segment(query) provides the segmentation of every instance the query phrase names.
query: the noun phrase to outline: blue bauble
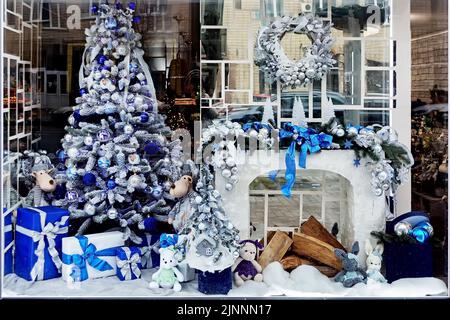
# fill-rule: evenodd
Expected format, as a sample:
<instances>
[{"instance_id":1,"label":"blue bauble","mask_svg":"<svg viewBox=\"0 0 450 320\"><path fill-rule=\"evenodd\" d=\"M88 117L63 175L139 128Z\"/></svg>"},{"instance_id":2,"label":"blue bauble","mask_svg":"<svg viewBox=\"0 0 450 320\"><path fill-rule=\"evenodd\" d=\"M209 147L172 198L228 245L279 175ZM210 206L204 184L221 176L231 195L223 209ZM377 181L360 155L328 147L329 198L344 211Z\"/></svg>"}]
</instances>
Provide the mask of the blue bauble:
<instances>
[{"instance_id":1,"label":"blue bauble","mask_svg":"<svg viewBox=\"0 0 450 320\"><path fill-rule=\"evenodd\" d=\"M112 17L108 17L105 22L105 24L106 28L111 29L113 29L117 27L117 21L116 19Z\"/></svg>"},{"instance_id":2,"label":"blue bauble","mask_svg":"<svg viewBox=\"0 0 450 320\"><path fill-rule=\"evenodd\" d=\"M107 181L107 186L109 190L111 190L115 188L116 186L116 184L114 180L111 179Z\"/></svg>"},{"instance_id":3,"label":"blue bauble","mask_svg":"<svg viewBox=\"0 0 450 320\"><path fill-rule=\"evenodd\" d=\"M101 66L100 70L108 70L109 72L110 68L109 66L104 65L102 66Z\"/></svg>"},{"instance_id":4,"label":"blue bauble","mask_svg":"<svg viewBox=\"0 0 450 320\"><path fill-rule=\"evenodd\" d=\"M108 130L104 129L102 129L98 131L97 135L97 139L101 142L108 142L111 138L111 134Z\"/></svg>"},{"instance_id":5,"label":"blue bauble","mask_svg":"<svg viewBox=\"0 0 450 320\"><path fill-rule=\"evenodd\" d=\"M418 242L423 243L429 238L429 234L428 231L422 228L414 228L411 233L411 234Z\"/></svg>"},{"instance_id":6,"label":"blue bauble","mask_svg":"<svg viewBox=\"0 0 450 320\"><path fill-rule=\"evenodd\" d=\"M139 69L139 66L135 63L133 62L129 64L129 71L132 73L137 73Z\"/></svg>"},{"instance_id":7,"label":"blue bauble","mask_svg":"<svg viewBox=\"0 0 450 320\"><path fill-rule=\"evenodd\" d=\"M137 24L141 22L141 17L139 16L135 16L133 19L133 23Z\"/></svg>"},{"instance_id":8,"label":"blue bauble","mask_svg":"<svg viewBox=\"0 0 450 320\"><path fill-rule=\"evenodd\" d=\"M88 90L85 88L81 88L79 91L81 96L83 96L83 95L88 93Z\"/></svg>"},{"instance_id":9,"label":"blue bauble","mask_svg":"<svg viewBox=\"0 0 450 320\"><path fill-rule=\"evenodd\" d=\"M68 157L66 153L63 149L57 151L56 155L58 159L61 163L64 163Z\"/></svg>"},{"instance_id":10,"label":"blue bauble","mask_svg":"<svg viewBox=\"0 0 450 320\"><path fill-rule=\"evenodd\" d=\"M153 198L158 199L158 200L162 198L163 192L162 187L158 186L159 187L153 187L151 193L153 197Z\"/></svg>"},{"instance_id":11,"label":"blue bauble","mask_svg":"<svg viewBox=\"0 0 450 320\"><path fill-rule=\"evenodd\" d=\"M83 184L86 186L90 186L95 185L96 181L96 176L92 173L91 172L87 172L83 177Z\"/></svg>"},{"instance_id":12,"label":"blue bauble","mask_svg":"<svg viewBox=\"0 0 450 320\"><path fill-rule=\"evenodd\" d=\"M158 221L153 217L148 217L150 218L145 218L143 222L144 228L145 231L151 234L155 234L159 232L161 232L158 227Z\"/></svg>"},{"instance_id":13,"label":"blue bauble","mask_svg":"<svg viewBox=\"0 0 450 320\"><path fill-rule=\"evenodd\" d=\"M65 196L66 200L70 203L76 202L78 199L78 195L77 191L73 190L72 191L68 191Z\"/></svg>"},{"instance_id":14,"label":"blue bauble","mask_svg":"<svg viewBox=\"0 0 450 320\"><path fill-rule=\"evenodd\" d=\"M140 116L140 121L143 123L145 123L149 121L149 114L145 112L142 112Z\"/></svg>"},{"instance_id":15,"label":"blue bauble","mask_svg":"<svg viewBox=\"0 0 450 320\"><path fill-rule=\"evenodd\" d=\"M109 167L111 163L109 159L103 156L98 159L97 163L100 168L105 169Z\"/></svg>"},{"instance_id":16,"label":"blue bauble","mask_svg":"<svg viewBox=\"0 0 450 320\"><path fill-rule=\"evenodd\" d=\"M53 190L53 194L56 200L60 200L65 198L65 193L66 195L67 190L64 184L57 184L57 185L54 191Z\"/></svg>"},{"instance_id":17,"label":"blue bauble","mask_svg":"<svg viewBox=\"0 0 450 320\"><path fill-rule=\"evenodd\" d=\"M157 154L160 152L161 148L159 143L154 141L151 141L147 143L144 148L145 153L152 156Z\"/></svg>"},{"instance_id":18,"label":"blue bauble","mask_svg":"<svg viewBox=\"0 0 450 320\"><path fill-rule=\"evenodd\" d=\"M116 2L115 5L116 9L118 10L122 9L122 4L120 2Z\"/></svg>"},{"instance_id":19,"label":"blue bauble","mask_svg":"<svg viewBox=\"0 0 450 320\"><path fill-rule=\"evenodd\" d=\"M97 5L93 5L91 8L91 12L94 14L97 14L98 12L98 6Z\"/></svg>"},{"instance_id":20,"label":"blue bauble","mask_svg":"<svg viewBox=\"0 0 450 320\"><path fill-rule=\"evenodd\" d=\"M100 55L97 60L99 64L100 63L102 65L106 62L107 58L105 55Z\"/></svg>"},{"instance_id":21,"label":"blue bauble","mask_svg":"<svg viewBox=\"0 0 450 320\"><path fill-rule=\"evenodd\" d=\"M80 115L80 110L74 110L73 115L73 116L76 121L80 121L82 118L81 113Z\"/></svg>"},{"instance_id":22,"label":"blue bauble","mask_svg":"<svg viewBox=\"0 0 450 320\"><path fill-rule=\"evenodd\" d=\"M147 85L147 81L145 80L143 80L139 83L143 86Z\"/></svg>"},{"instance_id":23,"label":"blue bauble","mask_svg":"<svg viewBox=\"0 0 450 320\"><path fill-rule=\"evenodd\" d=\"M136 3L134 2L130 2L128 6L131 10L135 10L136 8Z\"/></svg>"}]
</instances>

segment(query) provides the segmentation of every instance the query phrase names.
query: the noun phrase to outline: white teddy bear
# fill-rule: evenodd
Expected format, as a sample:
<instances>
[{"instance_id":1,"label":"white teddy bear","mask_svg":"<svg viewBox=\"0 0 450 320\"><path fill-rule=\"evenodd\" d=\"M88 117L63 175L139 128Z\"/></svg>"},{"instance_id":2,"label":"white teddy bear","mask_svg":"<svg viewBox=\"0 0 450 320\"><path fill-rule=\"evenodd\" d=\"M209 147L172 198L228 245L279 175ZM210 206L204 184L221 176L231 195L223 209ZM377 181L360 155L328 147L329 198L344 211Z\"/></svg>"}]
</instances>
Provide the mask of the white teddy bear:
<instances>
[{"instance_id":1,"label":"white teddy bear","mask_svg":"<svg viewBox=\"0 0 450 320\"><path fill-rule=\"evenodd\" d=\"M382 254L384 250L384 247L382 243L377 244L374 249L369 239L367 239L365 245L365 249L367 256L366 262L367 268L366 272L368 277L368 283L386 283L387 281L384 276L380 272L382 264Z\"/></svg>"},{"instance_id":2,"label":"white teddy bear","mask_svg":"<svg viewBox=\"0 0 450 320\"><path fill-rule=\"evenodd\" d=\"M167 289L172 289L177 292L181 291L181 286L180 282L184 280L183 274L177 269L178 259L175 257L176 251L173 246L169 246L171 247L159 248L160 258L160 266L159 270L152 275L152 281L149 285L151 289L156 289L160 287Z\"/></svg>"}]
</instances>

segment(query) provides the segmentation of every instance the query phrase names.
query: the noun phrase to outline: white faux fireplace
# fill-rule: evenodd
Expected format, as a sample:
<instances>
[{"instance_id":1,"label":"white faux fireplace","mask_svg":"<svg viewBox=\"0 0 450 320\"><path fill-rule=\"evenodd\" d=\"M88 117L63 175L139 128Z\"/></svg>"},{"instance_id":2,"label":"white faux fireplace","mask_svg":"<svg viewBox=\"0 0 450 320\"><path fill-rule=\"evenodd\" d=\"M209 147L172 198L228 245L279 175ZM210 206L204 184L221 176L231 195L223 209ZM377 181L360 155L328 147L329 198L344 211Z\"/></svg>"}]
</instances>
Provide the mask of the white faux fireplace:
<instances>
[{"instance_id":1,"label":"white faux fireplace","mask_svg":"<svg viewBox=\"0 0 450 320\"><path fill-rule=\"evenodd\" d=\"M370 171L365 166L365 160L361 158L361 164L358 168L353 165L355 155L353 151L347 150L330 150L308 155L307 160L307 169L297 169L297 175L301 175L306 170L321 170L335 173L347 180L346 195L346 210L340 213L346 215L341 221L345 221L345 224L339 226L340 239L344 246L350 248L354 241L359 241L361 247L369 236L371 231L378 230L384 230L386 205L384 197L375 196L372 192L370 183L371 177ZM216 177L216 188L221 192L225 209L233 223L240 231L240 235L242 239L250 237L250 196L249 185L256 178L272 170L282 170L286 169L284 158L287 150L275 151L258 150L252 153L242 152L237 156L239 173L239 180L231 191L225 190L225 179L217 172ZM362 249L360 255L360 262L364 264L364 254Z\"/></svg>"}]
</instances>

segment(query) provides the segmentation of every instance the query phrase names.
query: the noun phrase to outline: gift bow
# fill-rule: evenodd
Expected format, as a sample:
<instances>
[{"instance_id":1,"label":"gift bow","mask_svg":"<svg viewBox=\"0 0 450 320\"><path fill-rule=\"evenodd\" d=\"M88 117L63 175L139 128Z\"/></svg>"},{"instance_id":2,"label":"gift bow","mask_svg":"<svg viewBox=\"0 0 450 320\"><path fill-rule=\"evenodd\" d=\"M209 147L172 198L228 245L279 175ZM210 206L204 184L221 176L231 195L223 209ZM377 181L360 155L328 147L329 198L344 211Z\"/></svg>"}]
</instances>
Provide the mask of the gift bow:
<instances>
[{"instance_id":1,"label":"gift bow","mask_svg":"<svg viewBox=\"0 0 450 320\"><path fill-rule=\"evenodd\" d=\"M141 248L140 247L141 251L142 258L141 259L143 268L147 268L152 266L152 259L151 255L152 251L156 253L158 253L158 251L160 247L160 240L158 240L152 245L150 245L151 240L151 236L147 235L147 241L148 245Z\"/></svg>"},{"instance_id":2,"label":"gift bow","mask_svg":"<svg viewBox=\"0 0 450 320\"><path fill-rule=\"evenodd\" d=\"M162 248L166 248L171 246L175 246L178 242L178 234L175 234L171 235L163 233L160 237L160 247Z\"/></svg>"},{"instance_id":3,"label":"gift bow","mask_svg":"<svg viewBox=\"0 0 450 320\"><path fill-rule=\"evenodd\" d=\"M103 260L98 257L105 256L115 256L117 248L110 248L101 250L97 250L95 245L89 242L88 238L84 236L77 236L80 246L83 252L82 254L73 254L71 255L63 253L62 258L63 263L69 265L73 264L80 268L81 274L80 280L82 281L88 279L87 264L97 270L102 271L112 270L113 268L109 263Z\"/></svg>"},{"instance_id":4,"label":"gift bow","mask_svg":"<svg viewBox=\"0 0 450 320\"><path fill-rule=\"evenodd\" d=\"M141 271L138 265L141 261L140 253L136 252L133 254L131 254L131 250L127 247L123 247L122 249L125 253L126 257L126 260L120 260L118 257L117 262L117 266L120 270L121 273L125 280L131 280L133 273L139 279L141 275Z\"/></svg>"},{"instance_id":5,"label":"gift bow","mask_svg":"<svg viewBox=\"0 0 450 320\"><path fill-rule=\"evenodd\" d=\"M290 197L292 188L295 182L296 175L295 154L295 150L296 144L301 144L299 159L299 167L306 168L306 160L308 152L313 153L319 152L321 149L328 148L332 145L333 136L323 133L319 133L315 130L311 128L307 128L294 125L288 122L280 132L280 138L282 139L291 138L292 140L285 157L286 169L285 177L286 183L281 189L282 193L287 197Z\"/></svg>"},{"instance_id":6,"label":"gift bow","mask_svg":"<svg viewBox=\"0 0 450 320\"><path fill-rule=\"evenodd\" d=\"M28 209L38 212L40 216L40 226L41 231L30 230L19 225L16 226L16 231L32 238L33 242L38 242L37 249L33 252L37 256L37 260L32 268L30 272L31 281L40 280L44 279L45 250L46 246L45 239L47 239L48 245L47 250L51 257L59 273L61 272L62 261L61 260L58 252L55 247L55 239L58 234L66 234L68 231L68 226L64 226L69 218L69 216L63 216L60 221L54 223L49 223L45 224L47 214L45 211L35 208L28 207Z\"/></svg>"}]
</instances>

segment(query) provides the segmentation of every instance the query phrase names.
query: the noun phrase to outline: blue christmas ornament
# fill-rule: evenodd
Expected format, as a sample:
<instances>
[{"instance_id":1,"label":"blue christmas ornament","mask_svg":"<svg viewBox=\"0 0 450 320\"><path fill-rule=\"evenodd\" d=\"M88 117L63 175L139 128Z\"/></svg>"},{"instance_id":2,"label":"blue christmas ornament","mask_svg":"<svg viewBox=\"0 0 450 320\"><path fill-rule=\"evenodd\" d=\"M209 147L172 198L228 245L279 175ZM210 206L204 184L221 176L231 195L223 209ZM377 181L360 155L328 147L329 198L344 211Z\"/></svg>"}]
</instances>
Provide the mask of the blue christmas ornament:
<instances>
[{"instance_id":1,"label":"blue christmas ornament","mask_svg":"<svg viewBox=\"0 0 450 320\"><path fill-rule=\"evenodd\" d=\"M54 196L56 200L60 200L65 198L65 193L66 195L67 190L64 184L57 184L57 185L53 193Z\"/></svg>"},{"instance_id":2,"label":"blue christmas ornament","mask_svg":"<svg viewBox=\"0 0 450 320\"><path fill-rule=\"evenodd\" d=\"M108 58L104 55L100 55L97 60L99 64L103 65L106 61L107 59Z\"/></svg>"},{"instance_id":3,"label":"blue christmas ornament","mask_svg":"<svg viewBox=\"0 0 450 320\"><path fill-rule=\"evenodd\" d=\"M120 2L116 2L115 5L116 9L118 10L122 9L122 4Z\"/></svg>"},{"instance_id":4,"label":"blue christmas ornament","mask_svg":"<svg viewBox=\"0 0 450 320\"><path fill-rule=\"evenodd\" d=\"M344 144L344 148L347 149L351 149L353 145L353 142L350 140L346 140Z\"/></svg>"},{"instance_id":5,"label":"blue christmas ornament","mask_svg":"<svg viewBox=\"0 0 450 320\"><path fill-rule=\"evenodd\" d=\"M74 180L77 176L77 169L75 167L71 166L72 167L68 167L66 171L66 175L70 180Z\"/></svg>"},{"instance_id":6,"label":"blue christmas ornament","mask_svg":"<svg viewBox=\"0 0 450 320\"><path fill-rule=\"evenodd\" d=\"M81 88L79 91L80 95L82 96L88 93L87 89L85 88Z\"/></svg>"},{"instance_id":7,"label":"blue christmas ornament","mask_svg":"<svg viewBox=\"0 0 450 320\"><path fill-rule=\"evenodd\" d=\"M149 121L149 114L145 112L142 112L140 116L140 121L143 123L145 123Z\"/></svg>"},{"instance_id":8,"label":"blue christmas ornament","mask_svg":"<svg viewBox=\"0 0 450 320\"><path fill-rule=\"evenodd\" d=\"M357 158L353 160L353 165L358 168L361 164L360 161L360 160L361 159Z\"/></svg>"},{"instance_id":9,"label":"blue christmas ornament","mask_svg":"<svg viewBox=\"0 0 450 320\"><path fill-rule=\"evenodd\" d=\"M418 242L423 243L427 241L433 234L433 228L430 223L425 221L420 223L416 225L412 231L410 231L410 235L414 237Z\"/></svg>"},{"instance_id":10,"label":"blue christmas ornament","mask_svg":"<svg viewBox=\"0 0 450 320\"><path fill-rule=\"evenodd\" d=\"M97 134L97 139L101 142L106 142L110 140L111 138L111 134L108 130L104 129L100 130L99 130Z\"/></svg>"},{"instance_id":11,"label":"blue christmas ornament","mask_svg":"<svg viewBox=\"0 0 450 320\"><path fill-rule=\"evenodd\" d=\"M97 5L93 5L91 8L91 12L94 14L97 14L98 12L98 6Z\"/></svg>"},{"instance_id":12,"label":"blue christmas ornament","mask_svg":"<svg viewBox=\"0 0 450 320\"><path fill-rule=\"evenodd\" d=\"M162 198L162 196L163 192L162 187L158 186L157 187L153 187L151 193L153 197L153 198L158 199L158 200Z\"/></svg>"},{"instance_id":13,"label":"blue christmas ornament","mask_svg":"<svg viewBox=\"0 0 450 320\"><path fill-rule=\"evenodd\" d=\"M113 29L117 27L117 21L116 19L112 17L108 17L105 22L105 24L106 28L111 29Z\"/></svg>"},{"instance_id":14,"label":"blue christmas ornament","mask_svg":"<svg viewBox=\"0 0 450 320\"><path fill-rule=\"evenodd\" d=\"M129 64L129 71L132 73L137 73L139 69L139 66L135 63L133 62Z\"/></svg>"},{"instance_id":15,"label":"blue christmas ornament","mask_svg":"<svg viewBox=\"0 0 450 320\"><path fill-rule=\"evenodd\" d=\"M100 168L105 169L109 167L111 163L109 159L103 156L98 159L97 163Z\"/></svg>"},{"instance_id":16,"label":"blue christmas ornament","mask_svg":"<svg viewBox=\"0 0 450 320\"><path fill-rule=\"evenodd\" d=\"M64 163L65 161L68 157L66 153L63 149L57 151L56 155L58 159L61 163Z\"/></svg>"},{"instance_id":17,"label":"blue christmas ornament","mask_svg":"<svg viewBox=\"0 0 450 320\"><path fill-rule=\"evenodd\" d=\"M143 86L147 85L147 81L145 80L143 80L139 83Z\"/></svg>"},{"instance_id":18,"label":"blue christmas ornament","mask_svg":"<svg viewBox=\"0 0 450 320\"><path fill-rule=\"evenodd\" d=\"M128 6L130 8L128 9L135 10L136 8L136 3L134 2L130 2Z\"/></svg>"},{"instance_id":19,"label":"blue christmas ornament","mask_svg":"<svg viewBox=\"0 0 450 320\"><path fill-rule=\"evenodd\" d=\"M111 190L115 188L116 186L116 184L114 180L111 179L107 181L107 186L109 190Z\"/></svg>"},{"instance_id":20,"label":"blue christmas ornament","mask_svg":"<svg viewBox=\"0 0 450 320\"><path fill-rule=\"evenodd\" d=\"M76 202L78 199L78 195L77 191L73 190L67 192L65 197L68 202L71 203Z\"/></svg>"},{"instance_id":21,"label":"blue christmas ornament","mask_svg":"<svg viewBox=\"0 0 450 320\"><path fill-rule=\"evenodd\" d=\"M147 143L144 148L145 153L152 156L157 154L160 152L161 148L158 142L152 141L151 141Z\"/></svg>"},{"instance_id":22,"label":"blue christmas ornament","mask_svg":"<svg viewBox=\"0 0 450 320\"><path fill-rule=\"evenodd\" d=\"M110 69L110 67L105 65L102 65L100 69L103 71L104 70L105 70L109 71Z\"/></svg>"},{"instance_id":23,"label":"blue christmas ornament","mask_svg":"<svg viewBox=\"0 0 450 320\"><path fill-rule=\"evenodd\" d=\"M73 116L76 121L80 121L82 118L81 113L80 115L80 110L76 110L73 112Z\"/></svg>"},{"instance_id":24,"label":"blue christmas ornament","mask_svg":"<svg viewBox=\"0 0 450 320\"><path fill-rule=\"evenodd\" d=\"M139 16L135 16L133 19L133 23L137 24L141 22L141 17Z\"/></svg>"},{"instance_id":25,"label":"blue christmas ornament","mask_svg":"<svg viewBox=\"0 0 450 320\"><path fill-rule=\"evenodd\" d=\"M96 178L94 174L90 172L87 172L83 177L83 184L86 186L90 186L95 185L96 181Z\"/></svg>"}]
</instances>

